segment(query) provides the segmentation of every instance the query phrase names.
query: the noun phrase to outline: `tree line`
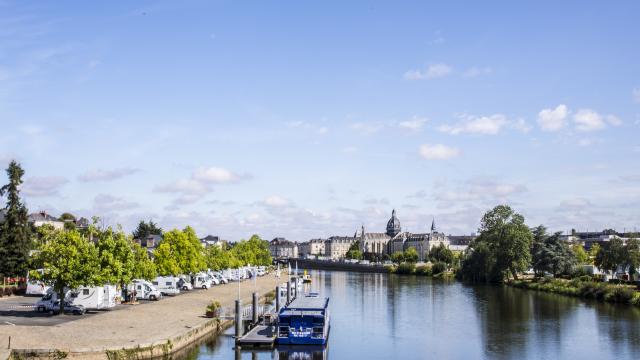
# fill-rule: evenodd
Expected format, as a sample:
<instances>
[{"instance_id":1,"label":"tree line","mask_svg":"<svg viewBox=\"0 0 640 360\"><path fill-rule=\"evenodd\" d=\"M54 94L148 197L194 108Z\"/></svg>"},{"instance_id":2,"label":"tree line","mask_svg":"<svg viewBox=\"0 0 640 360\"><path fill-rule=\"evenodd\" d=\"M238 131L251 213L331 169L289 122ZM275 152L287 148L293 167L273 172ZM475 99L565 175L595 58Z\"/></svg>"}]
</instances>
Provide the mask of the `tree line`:
<instances>
[{"instance_id":1,"label":"tree line","mask_svg":"<svg viewBox=\"0 0 640 360\"><path fill-rule=\"evenodd\" d=\"M510 277L518 280L518 275L532 268L535 275L569 276L583 274L575 269L578 264L593 264L604 270L614 271L621 266L627 268L630 274L634 273L640 265L640 243L634 234L625 244L621 238L614 238L602 247L595 244L588 254L580 243L572 244L562 239L560 232L549 234L544 226L540 225L532 229L525 224L525 218L506 205L499 205L483 215L478 237L473 240L463 255L460 268L456 275L461 279L479 282L501 282Z\"/></svg>"},{"instance_id":2,"label":"tree line","mask_svg":"<svg viewBox=\"0 0 640 360\"><path fill-rule=\"evenodd\" d=\"M164 233L155 223L142 221L132 235L128 235L120 228L99 228L100 219L96 217L87 228L79 229L74 226L66 226L58 231L48 224L35 228L28 221L27 208L20 198L19 190L24 172L18 163L12 161L6 171L10 182L0 188L0 196L7 196L7 202L3 212L3 220L0 226L0 274L4 276L23 277L29 272L29 277L47 282L60 294L67 288L108 284L124 286L134 279L152 279L159 275L193 274L207 269L218 270L249 265L270 265L272 261L267 243L256 234L248 240L242 240L237 243L203 247L194 229L188 226L181 230L175 229ZM144 238L152 234L160 235L161 239L151 254L133 238Z\"/></svg>"}]
</instances>

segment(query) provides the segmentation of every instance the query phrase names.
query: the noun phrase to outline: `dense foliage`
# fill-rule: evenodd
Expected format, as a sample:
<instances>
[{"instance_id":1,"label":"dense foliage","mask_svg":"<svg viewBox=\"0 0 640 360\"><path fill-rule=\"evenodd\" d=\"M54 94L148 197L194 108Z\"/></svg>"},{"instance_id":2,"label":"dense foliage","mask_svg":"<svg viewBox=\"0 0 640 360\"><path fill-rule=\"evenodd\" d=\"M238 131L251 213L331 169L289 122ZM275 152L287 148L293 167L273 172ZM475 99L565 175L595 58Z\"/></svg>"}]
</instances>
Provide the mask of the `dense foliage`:
<instances>
[{"instance_id":1,"label":"dense foliage","mask_svg":"<svg viewBox=\"0 0 640 360\"><path fill-rule=\"evenodd\" d=\"M140 221L137 227L132 234L134 239L142 239L147 237L150 235L163 235L162 229L155 224L151 219L147 224L145 221Z\"/></svg>"},{"instance_id":2,"label":"dense foliage","mask_svg":"<svg viewBox=\"0 0 640 360\"><path fill-rule=\"evenodd\" d=\"M545 226L540 225L533 230L532 257L532 266L537 275L541 277L545 273L549 273L555 276L563 274L570 274L577 262L576 257L569 243L560 238L561 233L556 233L552 235L547 234Z\"/></svg>"},{"instance_id":3,"label":"dense foliage","mask_svg":"<svg viewBox=\"0 0 640 360\"><path fill-rule=\"evenodd\" d=\"M360 242L356 240L350 247L346 254L346 258L348 259L361 260L363 259L363 255L361 251L360 250Z\"/></svg>"},{"instance_id":4,"label":"dense foliage","mask_svg":"<svg viewBox=\"0 0 640 360\"><path fill-rule=\"evenodd\" d=\"M460 273L462 278L474 281L499 282L510 274L517 279L518 273L527 269L531 259L530 249L532 241L532 233L525 223L523 216L515 212L508 205L499 205L485 214L481 221L480 234L470 245L466 252Z\"/></svg>"}]
</instances>

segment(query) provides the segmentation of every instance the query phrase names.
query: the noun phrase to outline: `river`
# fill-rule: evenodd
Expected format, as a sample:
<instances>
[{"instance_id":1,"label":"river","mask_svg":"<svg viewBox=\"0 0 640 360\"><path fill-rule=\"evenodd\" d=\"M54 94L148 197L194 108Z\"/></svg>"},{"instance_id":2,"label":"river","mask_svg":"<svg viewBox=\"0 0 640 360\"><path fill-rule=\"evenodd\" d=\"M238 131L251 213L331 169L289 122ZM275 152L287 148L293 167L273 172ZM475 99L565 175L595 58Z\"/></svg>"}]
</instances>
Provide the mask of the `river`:
<instances>
[{"instance_id":1,"label":"river","mask_svg":"<svg viewBox=\"0 0 640 360\"><path fill-rule=\"evenodd\" d=\"M312 279L311 289L330 297L331 331L327 348L314 351L244 351L238 355L243 359L529 359L640 359L640 309L631 306L606 304L558 295L506 287L464 284L454 281L433 280L425 277L327 271L311 271ZM232 328L219 337L208 339L189 350L182 358L192 360L237 359L232 336Z\"/></svg>"}]
</instances>

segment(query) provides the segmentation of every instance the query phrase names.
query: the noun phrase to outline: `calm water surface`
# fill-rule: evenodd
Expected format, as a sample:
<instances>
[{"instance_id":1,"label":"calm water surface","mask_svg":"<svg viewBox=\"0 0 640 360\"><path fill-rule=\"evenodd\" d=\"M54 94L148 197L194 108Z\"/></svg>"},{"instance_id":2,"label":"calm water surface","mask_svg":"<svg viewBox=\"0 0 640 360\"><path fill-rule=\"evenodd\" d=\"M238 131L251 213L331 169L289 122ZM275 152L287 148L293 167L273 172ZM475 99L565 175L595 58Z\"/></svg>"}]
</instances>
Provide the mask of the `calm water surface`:
<instances>
[{"instance_id":1,"label":"calm water surface","mask_svg":"<svg viewBox=\"0 0 640 360\"><path fill-rule=\"evenodd\" d=\"M630 306L605 304L556 295L497 286L473 286L418 277L377 274L313 271L311 289L330 297L331 331L327 348L314 351L278 349L271 351L235 353L231 329L218 338L210 339L190 350L184 357L189 360L240 359L476 359L640 359L640 310Z\"/></svg>"}]
</instances>

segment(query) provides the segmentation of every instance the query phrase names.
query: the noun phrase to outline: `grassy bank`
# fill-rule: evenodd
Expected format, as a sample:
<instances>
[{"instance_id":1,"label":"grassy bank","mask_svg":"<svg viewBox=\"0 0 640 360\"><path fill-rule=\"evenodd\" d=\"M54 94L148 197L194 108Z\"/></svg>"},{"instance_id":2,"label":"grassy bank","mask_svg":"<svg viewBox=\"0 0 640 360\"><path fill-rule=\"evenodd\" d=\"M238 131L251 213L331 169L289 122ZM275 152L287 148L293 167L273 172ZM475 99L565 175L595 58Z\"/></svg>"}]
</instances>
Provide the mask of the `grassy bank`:
<instances>
[{"instance_id":1,"label":"grassy bank","mask_svg":"<svg viewBox=\"0 0 640 360\"><path fill-rule=\"evenodd\" d=\"M420 265L416 266L415 264L411 263L402 263L398 265L389 265L384 267L389 273L403 275L408 275L425 276L429 277L438 278L450 279L454 278L454 273L448 269L448 268L444 263L440 263Z\"/></svg>"},{"instance_id":2,"label":"grassy bank","mask_svg":"<svg viewBox=\"0 0 640 360\"><path fill-rule=\"evenodd\" d=\"M548 278L544 278L529 280L513 280L506 283L514 287L560 294L565 295L614 303L620 303L640 306L640 292L635 290L635 286L610 284L602 282L597 282L588 277L583 277L570 280Z\"/></svg>"}]
</instances>

